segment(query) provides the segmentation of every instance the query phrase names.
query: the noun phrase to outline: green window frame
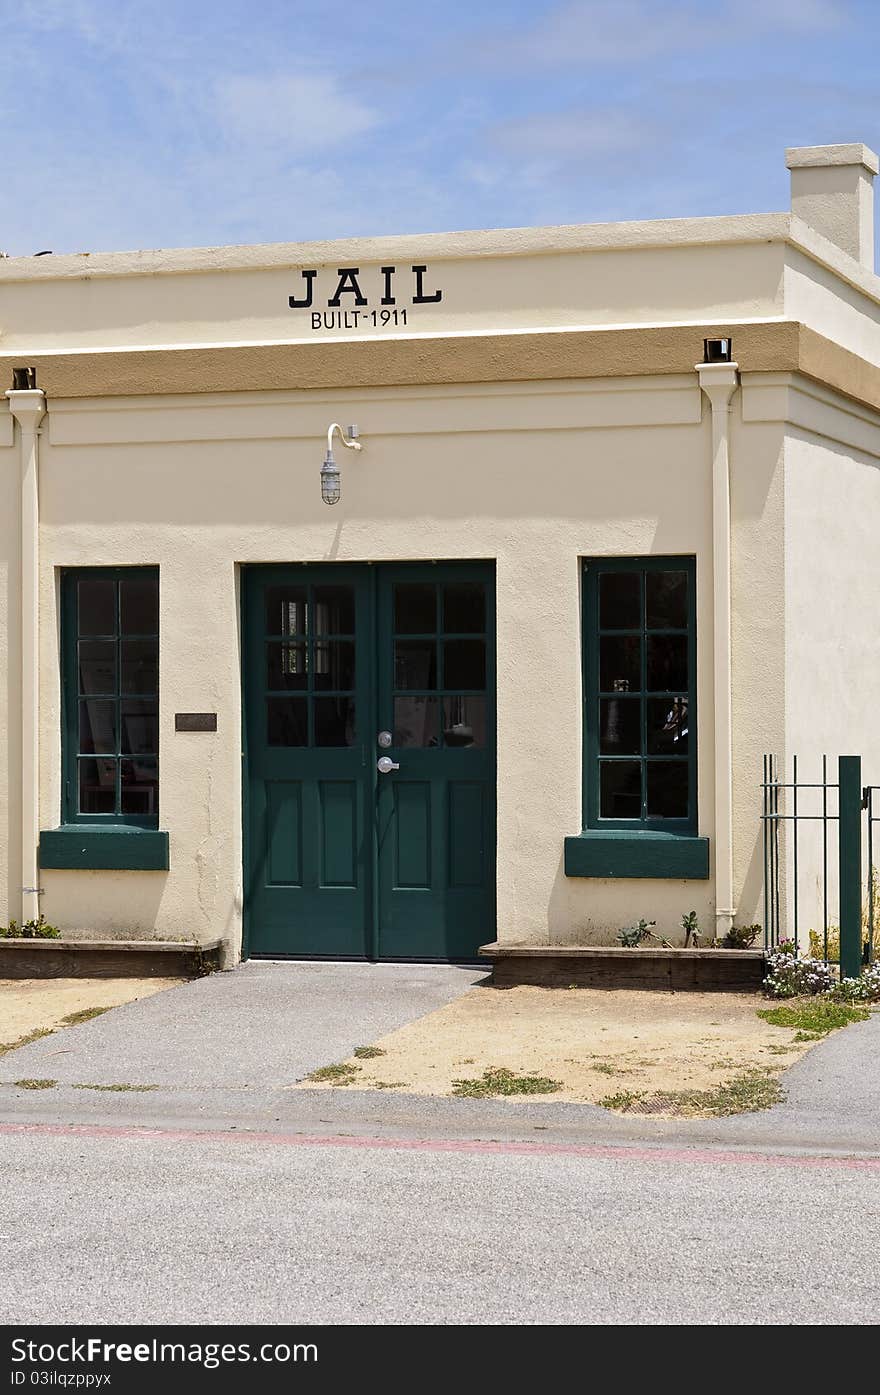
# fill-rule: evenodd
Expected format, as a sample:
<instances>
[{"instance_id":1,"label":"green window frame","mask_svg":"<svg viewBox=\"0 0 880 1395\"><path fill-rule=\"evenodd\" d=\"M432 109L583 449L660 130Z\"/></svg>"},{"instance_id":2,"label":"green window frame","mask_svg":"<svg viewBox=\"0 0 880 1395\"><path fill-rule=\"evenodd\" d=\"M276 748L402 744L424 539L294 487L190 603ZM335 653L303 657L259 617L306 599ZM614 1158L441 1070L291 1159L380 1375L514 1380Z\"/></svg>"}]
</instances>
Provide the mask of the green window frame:
<instances>
[{"instance_id":1,"label":"green window frame","mask_svg":"<svg viewBox=\"0 0 880 1395\"><path fill-rule=\"evenodd\" d=\"M109 568L109 567L66 569L61 576L61 609L63 824L101 828L158 829L159 816L159 573L156 567Z\"/></svg>"},{"instance_id":2,"label":"green window frame","mask_svg":"<svg viewBox=\"0 0 880 1395\"><path fill-rule=\"evenodd\" d=\"M596 830L688 834L697 833L696 560L693 556L586 559L583 564L584 756L584 832Z\"/></svg>"}]
</instances>

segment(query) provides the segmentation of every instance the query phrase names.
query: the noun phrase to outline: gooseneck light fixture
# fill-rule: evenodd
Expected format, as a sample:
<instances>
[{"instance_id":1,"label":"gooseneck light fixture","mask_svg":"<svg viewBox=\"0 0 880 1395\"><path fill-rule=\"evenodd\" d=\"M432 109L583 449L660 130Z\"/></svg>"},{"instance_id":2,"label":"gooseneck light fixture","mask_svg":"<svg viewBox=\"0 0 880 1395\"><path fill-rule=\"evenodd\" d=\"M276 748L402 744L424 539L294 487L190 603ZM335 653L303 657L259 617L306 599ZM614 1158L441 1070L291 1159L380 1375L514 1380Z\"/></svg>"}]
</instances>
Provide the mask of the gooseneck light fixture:
<instances>
[{"instance_id":1,"label":"gooseneck light fixture","mask_svg":"<svg viewBox=\"0 0 880 1395\"><path fill-rule=\"evenodd\" d=\"M333 432L338 432L343 445L357 451L362 450L362 445L358 438L358 427L354 424L349 426L347 434L340 424L333 422L328 429L326 455L320 471L322 500L329 505L334 505L339 501L341 492L340 483L340 473L333 454Z\"/></svg>"}]
</instances>

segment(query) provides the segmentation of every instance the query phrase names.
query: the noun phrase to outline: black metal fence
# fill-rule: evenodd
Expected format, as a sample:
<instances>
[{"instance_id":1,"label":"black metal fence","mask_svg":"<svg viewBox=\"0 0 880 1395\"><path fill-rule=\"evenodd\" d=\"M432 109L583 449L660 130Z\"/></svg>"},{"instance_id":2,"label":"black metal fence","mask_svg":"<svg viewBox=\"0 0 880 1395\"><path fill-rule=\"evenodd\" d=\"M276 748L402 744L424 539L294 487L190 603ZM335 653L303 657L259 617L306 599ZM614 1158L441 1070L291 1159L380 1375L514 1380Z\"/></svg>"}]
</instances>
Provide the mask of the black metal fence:
<instances>
[{"instance_id":1,"label":"black metal fence","mask_svg":"<svg viewBox=\"0 0 880 1395\"><path fill-rule=\"evenodd\" d=\"M874 865L874 828L880 821L880 786L862 786L860 757L840 757L833 763L823 754L812 773L819 777L805 780L797 755L792 758L790 780L774 755L763 756L762 798L764 947L769 951L784 940L793 941L798 950L829 963L840 963L842 976L856 976L864 963L873 960L880 923L880 879Z\"/></svg>"}]
</instances>

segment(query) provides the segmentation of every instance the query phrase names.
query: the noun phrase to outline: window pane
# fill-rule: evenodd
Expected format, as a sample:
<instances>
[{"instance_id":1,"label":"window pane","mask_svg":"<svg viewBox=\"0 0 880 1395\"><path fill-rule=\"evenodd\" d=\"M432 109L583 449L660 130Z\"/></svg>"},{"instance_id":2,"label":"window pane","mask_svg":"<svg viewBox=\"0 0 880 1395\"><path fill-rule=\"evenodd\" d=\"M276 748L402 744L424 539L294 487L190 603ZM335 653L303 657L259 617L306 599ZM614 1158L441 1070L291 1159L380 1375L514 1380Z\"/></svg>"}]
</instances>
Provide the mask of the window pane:
<instances>
[{"instance_id":1,"label":"window pane","mask_svg":"<svg viewBox=\"0 0 880 1395\"><path fill-rule=\"evenodd\" d=\"M304 689L307 685L306 656L307 652L305 643L288 643L267 641L266 646L266 685L269 690L291 690Z\"/></svg>"},{"instance_id":2,"label":"window pane","mask_svg":"<svg viewBox=\"0 0 880 1395\"><path fill-rule=\"evenodd\" d=\"M354 685L355 646L352 641L322 641L316 639L314 647L314 689L352 689Z\"/></svg>"},{"instance_id":3,"label":"window pane","mask_svg":"<svg viewBox=\"0 0 880 1395\"><path fill-rule=\"evenodd\" d=\"M433 689L437 687L436 672L436 646L434 641L399 641L395 641L395 657L394 686L398 689Z\"/></svg>"},{"instance_id":4,"label":"window pane","mask_svg":"<svg viewBox=\"0 0 880 1395\"><path fill-rule=\"evenodd\" d=\"M394 717L393 742L394 746L414 748L435 747L439 746L438 725L438 699L434 697L418 696L394 697Z\"/></svg>"},{"instance_id":5,"label":"window pane","mask_svg":"<svg viewBox=\"0 0 880 1395\"><path fill-rule=\"evenodd\" d=\"M313 702L314 730L314 745L319 746L346 747L355 744L355 705L353 696L346 697L316 698Z\"/></svg>"},{"instance_id":6,"label":"window pane","mask_svg":"<svg viewBox=\"0 0 880 1395\"><path fill-rule=\"evenodd\" d=\"M481 639L448 640L444 645L444 664L443 687L448 688L481 689L485 687L486 677L486 641Z\"/></svg>"},{"instance_id":7,"label":"window pane","mask_svg":"<svg viewBox=\"0 0 880 1395\"><path fill-rule=\"evenodd\" d=\"M637 698L614 698L600 700L600 722L599 745L600 753L610 755L641 754L641 700Z\"/></svg>"},{"instance_id":8,"label":"window pane","mask_svg":"<svg viewBox=\"0 0 880 1395\"><path fill-rule=\"evenodd\" d=\"M116 710L116 701L92 700L79 702L79 753L112 754L117 753Z\"/></svg>"},{"instance_id":9,"label":"window pane","mask_svg":"<svg viewBox=\"0 0 880 1395\"><path fill-rule=\"evenodd\" d=\"M639 628L641 624L640 603L641 574L636 572L609 572L599 574L599 624L601 629L630 629Z\"/></svg>"},{"instance_id":10,"label":"window pane","mask_svg":"<svg viewBox=\"0 0 880 1395\"><path fill-rule=\"evenodd\" d=\"M394 625L396 633L434 633L436 629L436 586L431 583L407 583L394 586Z\"/></svg>"},{"instance_id":11,"label":"window pane","mask_svg":"<svg viewBox=\"0 0 880 1395\"><path fill-rule=\"evenodd\" d=\"M667 571L659 572L649 571L646 575L646 628L688 628L688 574L684 571Z\"/></svg>"},{"instance_id":12,"label":"window pane","mask_svg":"<svg viewBox=\"0 0 880 1395\"><path fill-rule=\"evenodd\" d=\"M267 712L267 742L268 746L291 747L300 747L308 745L308 714L306 698L270 698L266 700Z\"/></svg>"},{"instance_id":13,"label":"window pane","mask_svg":"<svg viewBox=\"0 0 880 1395\"><path fill-rule=\"evenodd\" d=\"M122 760L121 765L120 794L121 798L121 813L133 815L152 816L158 815L158 762L154 758L140 760Z\"/></svg>"},{"instance_id":14,"label":"window pane","mask_svg":"<svg viewBox=\"0 0 880 1395\"><path fill-rule=\"evenodd\" d=\"M158 577L131 577L120 580L120 628L122 634L156 635L159 629L158 588Z\"/></svg>"},{"instance_id":15,"label":"window pane","mask_svg":"<svg viewBox=\"0 0 880 1395\"><path fill-rule=\"evenodd\" d=\"M615 819L641 819L641 764L637 761L600 761L600 817Z\"/></svg>"},{"instance_id":16,"label":"window pane","mask_svg":"<svg viewBox=\"0 0 880 1395\"><path fill-rule=\"evenodd\" d=\"M155 755L158 751L158 704L153 700L124 699L121 704L121 753L127 755Z\"/></svg>"},{"instance_id":17,"label":"window pane","mask_svg":"<svg viewBox=\"0 0 880 1395\"><path fill-rule=\"evenodd\" d=\"M116 631L116 582L111 579L90 579L81 579L77 584L78 630L79 635L114 635Z\"/></svg>"},{"instance_id":18,"label":"window pane","mask_svg":"<svg viewBox=\"0 0 880 1395\"><path fill-rule=\"evenodd\" d=\"M78 760L78 812L85 814L112 814L116 812L116 778L117 762L113 759L88 759Z\"/></svg>"},{"instance_id":19,"label":"window pane","mask_svg":"<svg viewBox=\"0 0 880 1395\"><path fill-rule=\"evenodd\" d=\"M460 696L448 696L443 699L443 740L445 746L456 748L484 748L486 744L486 701L483 696L464 695Z\"/></svg>"},{"instance_id":20,"label":"window pane","mask_svg":"<svg viewBox=\"0 0 880 1395\"><path fill-rule=\"evenodd\" d=\"M443 596L443 627L447 632L480 633L486 629L486 615L485 586L481 583L457 583L444 586Z\"/></svg>"},{"instance_id":21,"label":"window pane","mask_svg":"<svg viewBox=\"0 0 880 1395\"><path fill-rule=\"evenodd\" d=\"M641 639L637 636L614 637L604 636L599 639L600 651L600 690L609 692L639 691L641 686Z\"/></svg>"},{"instance_id":22,"label":"window pane","mask_svg":"<svg viewBox=\"0 0 880 1395\"><path fill-rule=\"evenodd\" d=\"M115 695L117 688L116 655L116 642L85 640L78 644L79 688L81 693L87 695Z\"/></svg>"},{"instance_id":23,"label":"window pane","mask_svg":"<svg viewBox=\"0 0 880 1395\"><path fill-rule=\"evenodd\" d=\"M647 704L647 749L649 754L684 755L688 753L688 700L686 695L669 699L650 699Z\"/></svg>"},{"instance_id":24,"label":"window pane","mask_svg":"<svg viewBox=\"0 0 880 1395\"><path fill-rule=\"evenodd\" d=\"M313 629L316 634L355 634L355 609L353 588L349 586L316 586L313 591Z\"/></svg>"},{"instance_id":25,"label":"window pane","mask_svg":"<svg viewBox=\"0 0 880 1395\"><path fill-rule=\"evenodd\" d=\"M266 588L266 612L265 616L266 634L283 636L306 633L306 589L301 586L279 586Z\"/></svg>"},{"instance_id":26,"label":"window pane","mask_svg":"<svg viewBox=\"0 0 880 1395\"><path fill-rule=\"evenodd\" d=\"M158 692L159 681L158 668L158 640L124 640L121 644L121 692L126 693L154 694Z\"/></svg>"},{"instance_id":27,"label":"window pane","mask_svg":"<svg viewBox=\"0 0 880 1395\"><path fill-rule=\"evenodd\" d=\"M647 765L647 800L649 817L680 818L688 818L688 765L686 761L649 761Z\"/></svg>"},{"instance_id":28,"label":"window pane","mask_svg":"<svg viewBox=\"0 0 880 1395\"><path fill-rule=\"evenodd\" d=\"M688 643L686 635L676 636L649 636L647 638L647 687L649 691L663 691L678 692L689 687L688 678Z\"/></svg>"}]
</instances>

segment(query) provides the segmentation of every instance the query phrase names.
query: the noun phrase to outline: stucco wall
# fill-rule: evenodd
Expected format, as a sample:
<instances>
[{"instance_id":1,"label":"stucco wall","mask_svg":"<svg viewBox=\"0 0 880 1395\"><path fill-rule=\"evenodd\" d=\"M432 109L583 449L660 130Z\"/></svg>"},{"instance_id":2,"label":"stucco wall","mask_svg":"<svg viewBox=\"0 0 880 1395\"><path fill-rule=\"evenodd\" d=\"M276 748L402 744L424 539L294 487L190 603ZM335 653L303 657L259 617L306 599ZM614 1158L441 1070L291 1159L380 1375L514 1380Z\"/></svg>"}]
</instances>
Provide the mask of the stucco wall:
<instances>
[{"instance_id":1,"label":"stucco wall","mask_svg":"<svg viewBox=\"0 0 880 1395\"><path fill-rule=\"evenodd\" d=\"M712 837L713 753L711 673L710 434L695 375L641 380L368 391L346 397L335 393L242 394L206 399L50 402L41 460L41 817L43 828L57 825L60 807L57 575L61 566L150 563L161 567L161 823L172 835L169 873L42 873L44 909L67 930L239 939L241 914L240 729L237 568L246 562L488 558L496 560L498 664L498 933L501 938L539 942L603 939L642 913L669 933L692 907L711 925L712 883L568 880L562 873L563 838L581 828L580 556L692 552L697 555L700 831ZM331 418L358 420L366 450L343 460L343 498L333 511L321 504L318 483L322 434ZM217 735L174 733L175 710L218 710ZM776 458L771 431L749 448Z\"/></svg>"},{"instance_id":2,"label":"stucco wall","mask_svg":"<svg viewBox=\"0 0 880 1395\"><path fill-rule=\"evenodd\" d=\"M813 393L794 406L791 413L800 424L790 426L785 445L786 581L786 754L789 780L792 756L798 755L800 780L818 780L822 753L829 755L829 781L837 783L836 756L853 753L863 757L863 783L880 784L880 722L877 717L877 686L880 679L880 627L875 623L880 601L880 416L841 410L830 395ZM799 825L800 934L821 925L822 895L820 825ZM829 906L831 919L837 920L837 839L834 827L829 834ZM819 813L821 796L817 792L800 795L800 812ZM792 877L793 842L789 835L786 855ZM829 809L836 813L836 795L829 795ZM845 439L831 440L818 433L827 431ZM789 904L789 931L793 924L793 904Z\"/></svg>"}]
</instances>

